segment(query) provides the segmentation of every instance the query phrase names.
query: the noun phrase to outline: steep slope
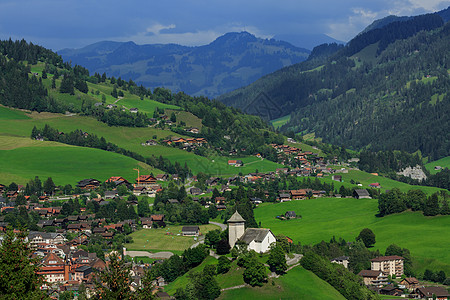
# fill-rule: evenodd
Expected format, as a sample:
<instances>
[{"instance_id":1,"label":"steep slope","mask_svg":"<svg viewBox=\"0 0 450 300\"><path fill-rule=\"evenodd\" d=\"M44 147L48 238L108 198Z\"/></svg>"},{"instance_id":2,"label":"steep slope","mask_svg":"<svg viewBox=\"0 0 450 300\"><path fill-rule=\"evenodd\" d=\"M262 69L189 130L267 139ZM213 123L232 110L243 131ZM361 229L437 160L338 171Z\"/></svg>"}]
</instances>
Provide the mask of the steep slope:
<instances>
[{"instance_id":1,"label":"steep slope","mask_svg":"<svg viewBox=\"0 0 450 300\"><path fill-rule=\"evenodd\" d=\"M283 67L303 61L308 57L310 50L299 48L282 41L260 39L246 32L239 33L228 33L218 38L208 45L196 47L188 47L172 44L137 45L132 42L121 43L113 42L100 42L81 49L65 49L58 52L64 59L84 66L92 72L105 73L109 76L120 77L125 80L132 80L147 87L163 86L176 92L183 91L192 95L202 95L213 97L248 84L262 76Z\"/></svg>"},{"instance_id":2,"label":"steep slope","mask_svg":"<svg viewBox=\"0 0 450 300\"><path fill-rule=\"evenodd\" d=\"M443 19L435 14L415 17L407 21L391 23L382 29L376 29L357 36L344 48L335 54L321 65L304 62L278 71L262 78L250 86L232 92L219 98L224 103L244 109L263 91L273 105L279 108L278 117L291 114L290 120L281 130L307 133L314 133L328 142L358 149L369 146L372 150L395 149L413 152L418 150L434 159L449 155L450 123L448 116L449 106L448 88L450 79L447 71L450 67L449 38L450 24L443 26Z\"/></svg>"}]
</instances>

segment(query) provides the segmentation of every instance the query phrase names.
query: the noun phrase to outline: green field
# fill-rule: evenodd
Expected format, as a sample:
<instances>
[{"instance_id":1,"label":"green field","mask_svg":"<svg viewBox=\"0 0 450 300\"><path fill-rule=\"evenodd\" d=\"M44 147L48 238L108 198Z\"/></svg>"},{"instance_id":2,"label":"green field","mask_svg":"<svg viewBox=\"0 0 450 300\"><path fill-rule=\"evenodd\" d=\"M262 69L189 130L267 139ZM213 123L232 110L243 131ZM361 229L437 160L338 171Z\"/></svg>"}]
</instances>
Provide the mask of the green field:
<instances>
[{"instance_id":1,"label":"green field","mask_svg":"<svg viewBox=\"0 0 450 300\"><path fill-rule=\"evenodd\" d=\"M255 172L256 169L261 172L273 171L282 166L267 160L262 160L255 157L250 157L242 158L245 164L244 167L236 168L227 164L228 159L237 159L217 156L209 158L198 156L191 152L184 151L177 148L159 145L155 146L141 146L141 143L152 138L156 135L158 139L170 136L177 136L186 137L174 133L168 130L162 130L149 127L142 128L120 127L111 127L92 118L79 116L67 116L59 114L33 112L28 119L0 119L0 135L5 134L28 138L34 125L42 129L46 123L62 132L67 132L79 129L90 133L94 133L98 136L103 136L106 140L126 149L133 151L147 157L154 155L158 157L161 155L167 158L173 162L179 162L182 166L186 163L194 173L203 172L213 175L226 176L236 175L240 172L244 173ZM10 110L15 112L18 110Z\"/></svg>"},{"instance_id":2,"label":"green field","mask_svg":"<svg viewBox=\"0 0 450 300\"><path fill-rule=\"evenodd\" d=\"M329 241L333 236L337 238L341 237L349 241L353 241L363 228L369 228L375 233L377 242L374 247L383 253L387 246L394 243L410 250L414 259L416 269L423 272L426 267L435 270L443 270L450 274L450 253L448 249L448 242L450 238L450 216L424 217L421 212L407 212L391 215L381 218L374 217L377 212L377 200L373 199L333 198L318 198L308 200L294 201L275 204L262 204L254 212L257 222L261 222L261 227L270 228L275 235L280 234L286 235L293 239L295 243L300 242L304 244L317 243L322 240ZM291 210L301 215L301 219L281 221L274 217Z\"/></svg>"},{"instance_id":3,"label":"green field","mask_svg":"<svg viewBox=\"0 0 450 300\"><path fill-rule=\"evenodd\" d=\"M286 115L286 116L281 117L270 121L270 122L276 130L277 129L281 127L287 123L288 122L289 122L291 116L290 115Z\"/></svg>"},{"instance_id":4,"label":"green field","mask_svg":"<svg viewBox=\"0 0 450 300\"><path fill-rule=\"evenodd\" d=\"M426 164L425 166L428 171L432 174L435 174L440 171L433 168L436 166L440 166L443 168L450 168L450 156L446 156L448 157L445 157L436 161L431 162Z\"/></svg>"},{"instance_id":5,"label":"green field","mask_svg":"<svg viewBox=\"0 0 450 300\"><path fill-rule=\"evenodd\" d=\"M301 267L295 267L286 274L279 278L273 279L274 285L271 284L272 279L262 287L247 287L239 289L224 291L218 299L318 299L345 299L337 290L311 272Z\"/></svg>"},{"instance_id":6,"label":"green field","mask_svg":"<svg viewBox=\"0 0 450 300\"><path fill-rule=\"evenodd\" d=\"M159 171L128 157L113 153L96 149L86 148L66 145L53 142L43 142L32 140L29 138L23 138L0 136L0 176L2 184L8 184L13 181L19 184L25 184L31 179L38 175L43 180L51 176L56 185L70 184L74 185L79 181L86 178L95 178L101 181L107 180L110 176L122 176L133 182L137 172L132 169L138 167L146 172L161 173Z\"/></svg>"},{"instance_id":7,"label":"green field","mask_svg":"<svg viewBox=\"0 0 450 300\"><path fill-rule=\"evenodd\" d=\"M165 228L151 229L144 229L134 232L130 235L133 239L133 243L127 245L128 250L170 251L174 250L178 251L182 251L188 248L196 242L193 237L189 237L181 236L181 232L182 226L174 226L170 225ZM211 230L218 229L218 226L209 224L207 225L199 225L201 234L204 234Z\"/></svg>"},{"instance_id":8,"label":"green field","mask_svg":"<svg viewBox=\"0 0 450 300\"><path fill-rule=\"evenodd\" d=\"M381 176L377 176L363 171L357 170L349 170L349 173L339 173L342 177L343 182L339 182L331 180L331 176L326 176L320 180L331 184L332 182L337 190L342 185L348 188L351 188L357 186L356 184L351 184L350 182L352 179L356 182L360 182L363 186L359 188L368 188L369 184L378 182L381 186L380 191L385 192L386 190L390 190L394 188L399 188L402 192L406 192L411 189L419 189L423 190L426 194L431 194L441 190L440 188L424 186L411 185L397 181Z\"/></svg>"},{"instance_id":9,"label":"green field","mask_svg":"<svg viewBox=\"0 0 450 300\"><path fill-rule=\"evenodd\" d=\"M123 106L129 109L132 108L138 108L139 112L146 113L147 113L149 117L152 117L154 111L156 107L166 109L178 110L181 109L180 107L173 105L166 104L151 100L148 99L140 100L138 96L134 95L126 95L126 97L118 101L117 101L116 105L121 106Z\"/></svg>"},{"instance_id":10,"label":"green field","mask_svg":"<svg viewBox=\"0 0 450 300\"><path fill-rule=\"evenodd\" d=\"M13 120L22 119L29 119L30 117L25 113L21 111L17 110L12 110L6 107L2 106L0 106L0 120Z\"/></svg>"}]
</instances>

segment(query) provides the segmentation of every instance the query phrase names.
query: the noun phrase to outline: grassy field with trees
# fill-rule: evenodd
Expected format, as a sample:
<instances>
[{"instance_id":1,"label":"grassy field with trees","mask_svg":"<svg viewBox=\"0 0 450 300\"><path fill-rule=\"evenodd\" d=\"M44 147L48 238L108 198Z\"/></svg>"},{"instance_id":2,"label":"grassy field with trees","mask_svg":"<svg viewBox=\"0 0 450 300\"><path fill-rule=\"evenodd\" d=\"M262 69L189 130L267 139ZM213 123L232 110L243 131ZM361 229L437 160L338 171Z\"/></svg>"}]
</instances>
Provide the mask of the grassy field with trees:
<instances>
[{"instance_id":1,"label":"grassy field with trees","mask_svg":"<svg viewBox=\"0 0 450 300\"><path fill-rule=\"evenodd\" d=\"M374 249L379 249L383 254L389 244L396 244L403 248L409 249L414 260L414 268L422 273L425 268L430 268L450 272L450 254L447 250L447 242L450 238L450 233L448 229L450 225L450 216L425 217L421 212L413 212L409 211L380 218L375 216L378 212L378 204L376 199L330 198L318 198L308 200L294 201L277 204L263 204L254 210L255 218L263 228L270 228L275 235L283 234L302 244L318 243L322 240L329 241L333 236L337 238L341 237L348 241L354 241L363 228L369 228L375 233L376 239ZM283 221L274 218L278 215L283 215L287 211L294 211L303 218Z\"/></svg>"}]
</instances>

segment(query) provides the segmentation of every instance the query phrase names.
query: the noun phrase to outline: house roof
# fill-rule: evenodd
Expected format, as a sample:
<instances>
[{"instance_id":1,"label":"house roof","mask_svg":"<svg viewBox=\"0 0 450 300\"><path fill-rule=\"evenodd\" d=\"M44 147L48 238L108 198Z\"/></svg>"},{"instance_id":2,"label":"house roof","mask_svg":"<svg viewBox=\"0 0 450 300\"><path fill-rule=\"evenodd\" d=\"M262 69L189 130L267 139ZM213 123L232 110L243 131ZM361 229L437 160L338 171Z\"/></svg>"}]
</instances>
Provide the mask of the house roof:
<instances>
[{"instance_id":1,"label":"house roof","mask_svg":"<svg viewBox=\"0 0 450 300\"><path fill-rule=\"evenodd\" d=\"M392 255L394 256L383 256L377 257L373 259L370 260L373 262L380 262L394 260L404 260L404 258L400 256Z\"/></svg>"},{"instance_id":2,"label":"house roof","mask_svg":"<svg viewBox=\"0 0 450 300\"><path fill-rule=\"evenodd\" d=\"M361 270L358 274L359 276L366 277L377 277L384 272L377 270L379 271L375 270Z\"/></svg>"},{"instance_id":3,"label":"house roof","mask_svg":"<svg viewBox=\"0 0 450 300\"><path fill-rule=\"evenodd\" d=\"M227 222L230 223L232 223L245 222L245 218L244 220L243 217L239 214L237 210L235 212L230 218Z\"/></svg>"},{"instance_id":4,"label":"house roof","mask_svg":"<svg viewBox=\"0 0 450 300\"><path fill-rule=\"evenodd\" d=\"M419 283L418 279L417 279L414 277L408 277L404 279L408 284L417 284Z\"/></svg>"},{"instance_id":5,"label":"house roof","mask_svg":"<svg viewBox=\"0 0 450 300\"><path fill-rule=\"evenodd\" d=\"M270 231L269 229L261 228L247 228L244 234L240 239L241 240L248 244L249 244L253 241L258 242L262 242L267 235L268 235Z\"/></svg>"},{"instance_id":6,"label":"house roof","mask_svg":"<svg viewBox=\"0 0 450 300\"><path fill-rule=\"evenodd\" d=\"M445 288L441 287L421 287L416 289L422 294L428 297L432 297L433 293L434 294L438 297L446 297L450 296L450 294Z\"/></svg>"},{"instance_id":7,"label":"house roof","mask_svg":"<svg viewBox=\"0 0 450 300\"><path fill-rule=\"evenodd\" d=\"M359 197L364 196L370 196L369 192L365 189L355 189L355 194L356 192Z\"/></svg>"},{"instance_id":8,"label":"house roof","mask_svg":"<svg viewBox=\"0 0 450 300\"><path fill-rule=\"evenodd\" d=\"M199 226L183 226L182 228L182 232L195 232L199 231Z\"/></svg>"},{"instance_id":9,"label":"house roof","mask_svg":"<svg viewBox=\"0 0 450 300\"><path fill-rule=\"evenodd\" d=\"M341 256L339 257L334 258L330 261L340 261L349 260L349 257L347 256Z\"/></svg>"}]
</instances>

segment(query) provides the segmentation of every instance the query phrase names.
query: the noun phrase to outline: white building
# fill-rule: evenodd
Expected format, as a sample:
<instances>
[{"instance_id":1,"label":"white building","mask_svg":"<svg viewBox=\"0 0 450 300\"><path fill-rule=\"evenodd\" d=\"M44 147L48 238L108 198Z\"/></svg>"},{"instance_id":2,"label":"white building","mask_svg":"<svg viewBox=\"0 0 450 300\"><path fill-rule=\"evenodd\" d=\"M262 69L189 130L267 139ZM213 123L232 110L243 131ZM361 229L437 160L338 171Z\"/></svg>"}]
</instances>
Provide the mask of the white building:
<instances>
[{"instance_id":1,"label":"white building","mask_svg":"<svg viewBox=\"0 0 450 300\"><path fill-rule=\"evenodd\" d=\"M259 253L263 253L270 250L270 245L277 241L274 235L269 229L261 228L247 228L245 231L245 221L240 214L236 211L228 221L229 231L229 239L230 247L233 248L237 241L240 240L244 241L248 246L248 250L253 250Z\"/></svg>"}]
</instances>

